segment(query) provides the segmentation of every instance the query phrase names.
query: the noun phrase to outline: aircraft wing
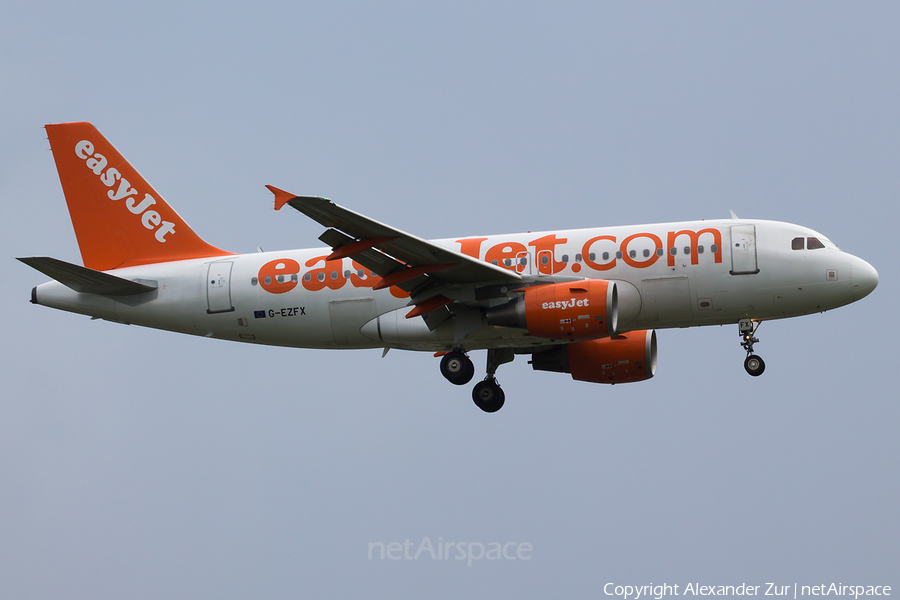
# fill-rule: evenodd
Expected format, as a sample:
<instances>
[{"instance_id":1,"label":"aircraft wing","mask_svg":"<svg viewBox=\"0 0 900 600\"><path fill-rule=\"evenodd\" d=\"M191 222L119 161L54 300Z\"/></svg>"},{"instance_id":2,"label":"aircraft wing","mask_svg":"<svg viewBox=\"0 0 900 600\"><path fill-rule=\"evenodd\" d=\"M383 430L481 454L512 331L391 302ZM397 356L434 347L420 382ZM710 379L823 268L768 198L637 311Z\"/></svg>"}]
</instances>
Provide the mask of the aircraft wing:
<instances>
[{"instance_id":1,"label":"aircraft wing","mask_svg":"<svg viewBox=\"0 0 900 600\"><path fill-rule=\"evenodd\" d=\"M351 258L383 278L375 289L396 285L413 295L413 303L423 311L415 314L424 314L449 302L432 301L435 306L426 312L426 302L432 298L441 298L440 293L448 287L464 286L471 289L492 284L516 285L524 279L517 273L448 249L389 226L338 205L323 197L297 196L271 186L266 186L275 196L275 209L279 210L286 204L306 215L329 229L319 238L334 250L328 259Z\"/></svg>"}]
</instances>

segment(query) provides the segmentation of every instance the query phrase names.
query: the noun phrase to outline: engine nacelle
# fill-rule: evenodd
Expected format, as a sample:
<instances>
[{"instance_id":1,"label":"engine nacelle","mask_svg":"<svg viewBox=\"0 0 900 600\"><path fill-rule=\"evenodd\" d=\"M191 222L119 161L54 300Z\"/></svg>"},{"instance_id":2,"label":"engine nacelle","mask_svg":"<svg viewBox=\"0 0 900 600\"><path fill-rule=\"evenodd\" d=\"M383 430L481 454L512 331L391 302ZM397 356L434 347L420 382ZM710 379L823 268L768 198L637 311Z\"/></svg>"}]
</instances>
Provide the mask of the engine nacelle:
<instances>
[{"instance_id":1,"label":"engine nacelle","mask_svg":"<svg viewBox=\"0 0 900 600\"><path fill-rule=\"evenodd\" d=\"M522 297L501 306L489 309L485 314L487 325L522 328L527 330L530 335L555 340L593 339L615 335L618 316L618 300L616 283L604 280L584 280L572 283L562 283L542 285L526 288Z\"/></svg>"},{"instance_id":2,"label":"engine nacelle","mask_svg":"<svg viewBox=\"0 0 900 600\"><path fill-rule=\"evenodd\" d=\"M657 346L655 330L629 332L609 338L577 342L558 346L553 349L533 354L531 363L534 370L539 370L571 373L573 379L586 382L615 384L642 381L654 377L657 361Z\"/></svg>"}]
</instances>

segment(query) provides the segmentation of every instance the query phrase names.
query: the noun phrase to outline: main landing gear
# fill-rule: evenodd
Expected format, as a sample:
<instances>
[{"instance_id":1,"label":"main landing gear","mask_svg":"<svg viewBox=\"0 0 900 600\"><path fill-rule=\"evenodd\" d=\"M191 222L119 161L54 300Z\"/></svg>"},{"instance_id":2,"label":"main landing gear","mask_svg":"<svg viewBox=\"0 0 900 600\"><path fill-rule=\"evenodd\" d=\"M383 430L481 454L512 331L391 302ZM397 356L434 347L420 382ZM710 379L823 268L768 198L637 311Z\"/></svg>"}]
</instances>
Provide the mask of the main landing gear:
<instances>
[{"instance_id":1,"label":"main landing gear","mask_svg":"<svg viewBox=\"0 0 900 600\"><path fill-rule=\"evenodd\" d=\"M755 377L761 375L765 369L765 363L761 357L753 353L753 348L754 344L759 342L759 339L755 337L755 333L761 322L754 323L751 319L741 319L739 322L739 332L742 338L741 346L746 350L747 356L744 362L744 367L748 374Z\"/></svg>"},{"instance_id":2,"label":"main landing gear","mask_svg":"<svg viewBox=\"0 0 900 600\"><path fill-rule=\"evenodd\" d=\"M440 365L441 373L447 380L456 385L465 385L473 378L475 370L473 363L460 347L443 356Z\"/></svg>"},{"instance_id":3,"label":"main landing gear","mask_svg":"<svg viewBox=\"0 0 900 600\"><path fill-rule=\"evenodd\" d=\"M496 412L504 405L505 395L495 378L496 369L502 364L510 362L515 358L512 349L490 349L488 353L485 379L475 385L472 395L474 403L484 411L490 413ZM464 385L470 381L474 374L474 365L461 347L458 347L442 357L440 369L443 376L449 381L457 385Z\"/></svg>"},{"instance_id":4,"label":"main landing gear","mask_svg":"<svg viewBox=\"0 0 900 600\"><path fill-rule=\"evenodd\" d=\"M474 388L472 394L475 405L485 412L490 413L498 411L503 405L505 401L505 394L502 390L494 377L490 377L478 383Z\"/></svg>"}]
</instances>

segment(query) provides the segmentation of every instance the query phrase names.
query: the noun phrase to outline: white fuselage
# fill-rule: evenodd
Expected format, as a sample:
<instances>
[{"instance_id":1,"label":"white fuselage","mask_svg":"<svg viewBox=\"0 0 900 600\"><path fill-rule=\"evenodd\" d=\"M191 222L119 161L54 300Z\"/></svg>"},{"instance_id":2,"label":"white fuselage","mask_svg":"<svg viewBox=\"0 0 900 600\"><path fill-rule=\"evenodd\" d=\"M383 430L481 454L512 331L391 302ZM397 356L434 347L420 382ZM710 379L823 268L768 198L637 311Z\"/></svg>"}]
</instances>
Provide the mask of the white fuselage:
<instances>
[{"instance_id":1,"label":"white fuselage","mask_svg":"<svg viewBox=\"0 0 900 600\"><path fill-rule=\"evenodd\" d=\"M715 220L435 240L440 246L515 270L525 275L615 280L623 309L619 317L619 331L728 324L744 318L768 320L821 312L853 302L872 291L877 283L877 273L868 263L842 251L813 230L785 223L754 220ZM391 347L435 351L448 350L454 346L454 328L450 321L430 331L421 318L407 319L409 298L397 288L374 290L372 274L348 258L325 262L332 249L318 248L159 263L108 271L120 278L156 282L156 291L124 298L78 293L53 280L36 288L33 299L37 303L102 319L227 340L272 345L313 348L371 348ZM484 325L466 338L466 349L533 346L549 343L517 329ZM444 290L442 294L462 303L476 300L474 289ZM823 247L792 249L792 240L818 239Z\"/></svg>"}]
</instances>

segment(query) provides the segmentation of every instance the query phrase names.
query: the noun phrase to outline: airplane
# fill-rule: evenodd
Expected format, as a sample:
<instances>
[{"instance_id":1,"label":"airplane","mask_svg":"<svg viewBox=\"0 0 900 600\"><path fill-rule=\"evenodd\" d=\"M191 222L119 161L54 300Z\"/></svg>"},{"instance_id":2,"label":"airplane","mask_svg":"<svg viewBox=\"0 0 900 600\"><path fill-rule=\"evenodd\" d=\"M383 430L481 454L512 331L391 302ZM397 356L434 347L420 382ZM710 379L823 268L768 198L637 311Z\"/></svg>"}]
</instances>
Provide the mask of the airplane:
<instances>
[{"instance_id":1,"label":"airplane","mask_svg":"<svg viewBox=\"0 0 900 600\"><path fill-rule=\"evenodd\" d=\"M252 344L329 349L400 349L430 352L440 359L440 373L454 385L468 385L476 371L468 352L487 349L485 377L473 387L473 401L489 414L502 408L506 398L495 377L499 366L527 354L534 370L567 373L576 381L613 384L643 381L656 375L658 329L737 324L748 374L761 376L766 364L753 350L760 322L827 311L859 300L876 289L879 274L866 261L842 251L820 232L788 223L732 217L726 219L425 240L318 197L294 195L270 185L276 211L288 205L326 228L318 239L328 247L242 254L227 252L204 242L90 122L49 124L45 126L83 261L84 267L46 256L17 259L53 279L32 289L30 302L109 321Z\"/></svg>"}]
</instances>

